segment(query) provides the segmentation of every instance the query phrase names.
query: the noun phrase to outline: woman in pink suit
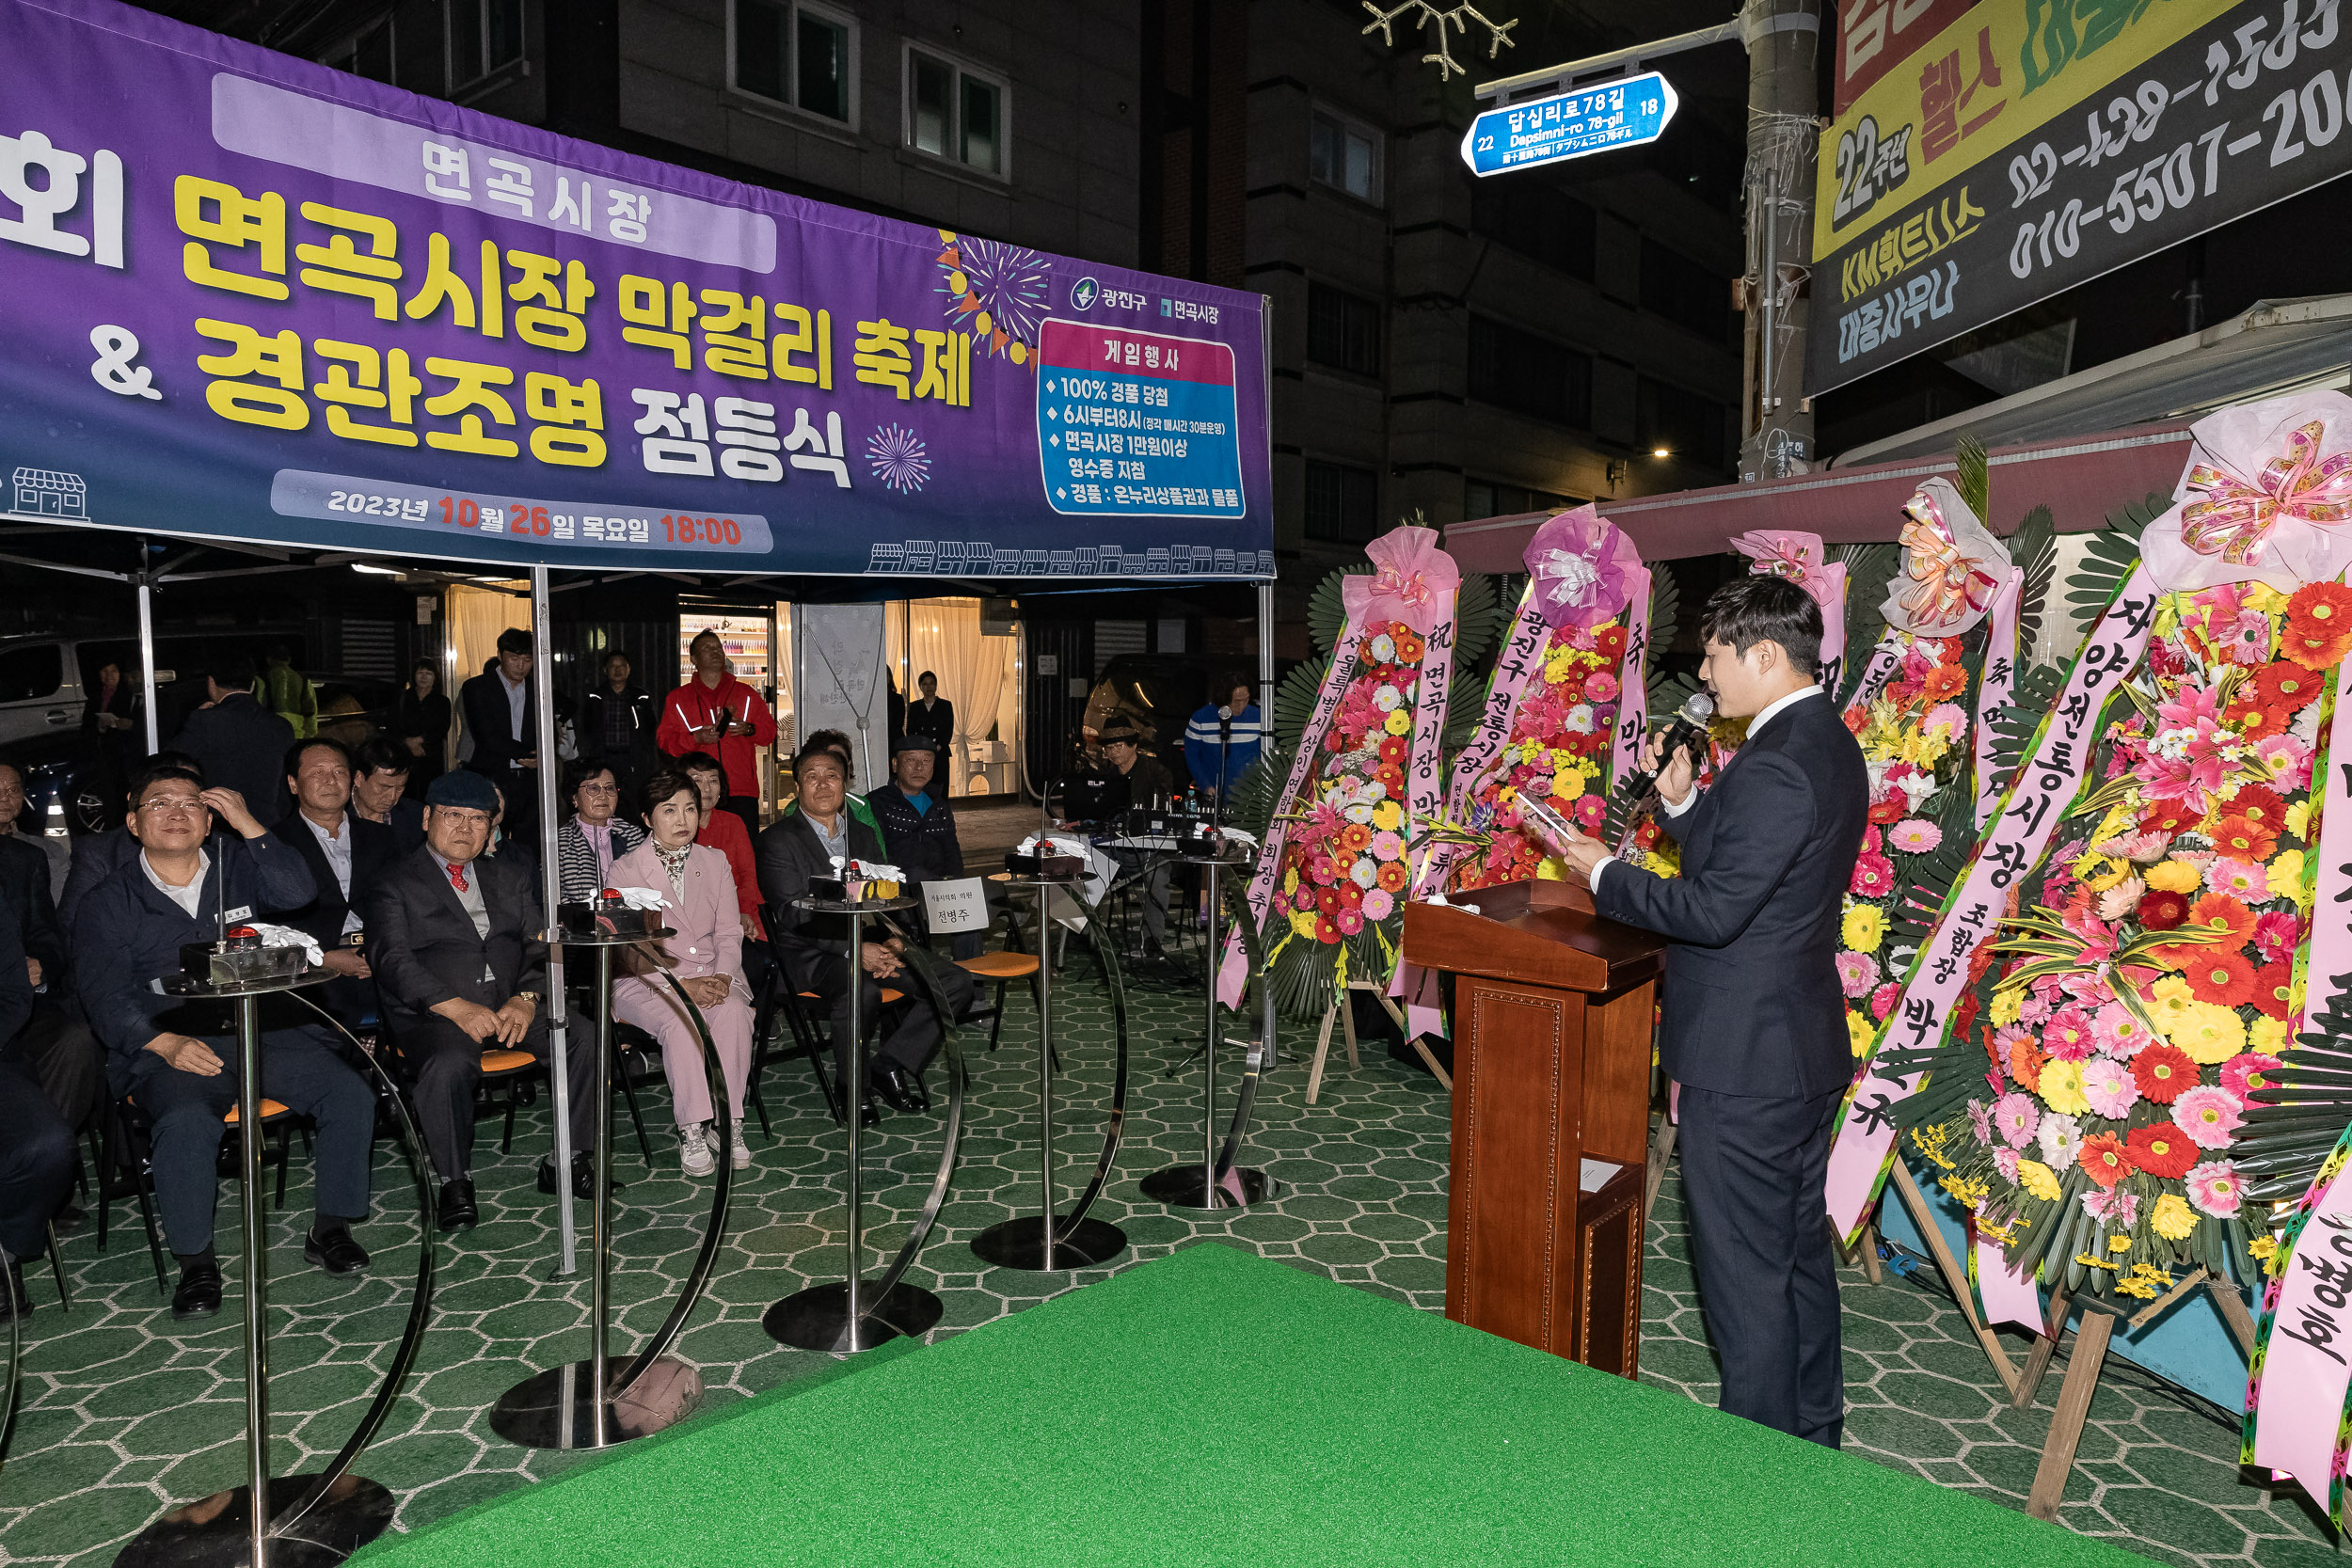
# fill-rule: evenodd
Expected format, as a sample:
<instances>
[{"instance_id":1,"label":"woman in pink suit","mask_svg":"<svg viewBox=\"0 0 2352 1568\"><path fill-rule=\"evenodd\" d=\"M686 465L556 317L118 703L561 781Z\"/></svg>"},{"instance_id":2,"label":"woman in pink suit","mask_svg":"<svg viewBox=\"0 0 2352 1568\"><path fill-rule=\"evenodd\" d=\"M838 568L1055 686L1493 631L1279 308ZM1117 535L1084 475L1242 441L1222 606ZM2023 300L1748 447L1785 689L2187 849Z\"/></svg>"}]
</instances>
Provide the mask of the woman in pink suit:
<instances>
[{"instance_id":1,"label":"woman in pink suit","mask_svg":"<svg viewBox=\"0 0 2352 1568\"><path fill-rule=\"evenodd\" d=\"M683 773L664 768L646 781L640 797L649 840L612 863L611 886L650 888L671 901L661 919L675 933L661 942L661 966L674 975L701 1010L721 1060L729 1101L733 1166L746 1169L752 1161L742 1138L742 1104L751 1060L754 1024L749 989L741 976L742 927L731 868L721 851L694 844L702 820L696 784ZM614 1017L653 1034L660 1043L680 1132L682 1167L689 1176L708 1176L716 1165L706 1124L713 1116L694 1026L665 983L642 973L623 978L614 986ZM648 972L652 961L633 948L631 963Z\"/></svg>"}]
</instances>

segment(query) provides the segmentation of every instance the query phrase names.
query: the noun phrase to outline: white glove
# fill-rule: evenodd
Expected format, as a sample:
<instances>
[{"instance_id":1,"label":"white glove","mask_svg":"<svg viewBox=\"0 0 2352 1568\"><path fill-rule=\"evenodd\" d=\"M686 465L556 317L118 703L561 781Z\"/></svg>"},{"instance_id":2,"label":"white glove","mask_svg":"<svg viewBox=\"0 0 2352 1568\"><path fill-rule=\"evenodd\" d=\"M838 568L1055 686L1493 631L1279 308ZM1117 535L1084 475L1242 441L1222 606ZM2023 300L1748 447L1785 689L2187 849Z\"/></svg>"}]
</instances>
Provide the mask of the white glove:
<instances>
[{"instance_id":1,"label":"white glove","mask_svg":"<svg viewBox=\"0 0 2352 1568\"><path fill-rule=\"evenodd\" d=\"M669 900L664 895L655 890L642 887L629 887L612 890L623 899L627 907L635 911L650 911L670 908Z\"/></svg>"},{"instance_id":2,"label":"white glove","mask_svg":"<svg viewBox=\"0 0 2352 1568\"><path fill-rule=\"evenodd\" d=\"M261 939L264 947L296 946L303 949L310 965L315 967L323 965L323 951L319 942L306 932L288 927L253 922L239 922L243 926L254 931Z\"/></svg>"}]
</instances>

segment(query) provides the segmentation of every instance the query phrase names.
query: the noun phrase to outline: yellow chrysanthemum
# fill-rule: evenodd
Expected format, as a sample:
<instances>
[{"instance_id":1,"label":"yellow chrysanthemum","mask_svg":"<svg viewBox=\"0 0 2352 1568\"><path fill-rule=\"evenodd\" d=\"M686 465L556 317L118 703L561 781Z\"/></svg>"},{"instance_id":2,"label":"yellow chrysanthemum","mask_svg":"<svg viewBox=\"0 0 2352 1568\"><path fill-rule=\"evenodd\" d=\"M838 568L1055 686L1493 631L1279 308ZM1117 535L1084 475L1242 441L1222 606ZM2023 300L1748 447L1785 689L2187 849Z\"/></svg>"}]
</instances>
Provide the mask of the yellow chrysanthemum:
<instances>
[{"instance_id":1,"label":"yellow chrysanthemum","mask_svg":"<svg viewBox=\"0 0 2352 1568\"><path fill-rule=\"evenodd\" d=\"M1841 924L1841 938L1847 947L1861 953L1876 953L1883 942L1885 925L1884 913L1874 905L1858 904L1845 911Z\"/></svg>"},{"instance_id":2,"label":"yellow chrysanthemum","mask_svg":"<svg viewBox=\"0 0 2352 1568\"><path fill-rule=\"evenodd\" d=\"M1867 1053L1876 1034L1877 1026L1865 1011L1849 1011L1846 1017L1850 1038L1850 1045L1852 1055L1859 1058Z\"/></svg>"},{"instance_id":3,"label":"yellow chrysanthemum","mask_svg":"<svg viewBox=\"0 0 2352 1568\"><path fill-rule=\"evenodd\" d=\"M2246 1027L2233 1009L2217 1004L2192 1002L2187 1005L2185 1022L2168 1030L2171 1042L2201 1065L2212 1065L2224 1061L2246 1048Z\"/></svg>"},{"instance_id":4,"label":"yellow chrysanthemum","mask_svg":"<svg viewBox=\"0 0 2352 1568\"><path fill-rule=\"evenodd\" d=\"M1385 733L1393 736L1404 736L1409 733L1411 725L1410 716L1405 708L1399 707L1389 712L1384 724Z\"/></svg>"},{"instance_id":5,"label":"yellow chrysanthemum","mask_svg":"<svg viewBox=\"0 0 2352 1568\"><path fill-rule=\"evenodd\" d=\"M2055 1174L2046 1164L2032 1160L2020 1160L2017 1165L2018 1182L2033 1197L2043 1200L2055 1200L2059 1196L2060 1187Z\"/></svg>"},{"instance_id":6,"label":"yellow chrysanthemum","mask_svg":"<svg viewBox=\"0 0 2352 1568\"><path fill-rule=\"evenodd\" d=\"M1382 800L1374 807L1373 825L1379 831L1395 831L1402 820L1401 809L1395 800Z\"/></svg>"},{"instance_id":7,"label":"yellow chrysanthemum","mask_svg":"<svg viewBox=\"0 0 2352 1568\"><path fill-rule=\"evenodd\" d=\"M2167 1240L2177 1242L2186 1239L2196 1228L2196 1216L2183 1197L2176 1193L2167 1192L2159 1196L2152 1213L2151 1224L2157 1234Z\"/></svg>"},{"instance_id":8,"label":"yellow chrysanthemum","mask_svg":"<svg viewBox=\"0 0 2352 1568\"><path fill-rule=\"evenodd\" d=\"M2107 1243L2107 1250L2110 1254L2117 1255L2127 1253L2131 1250L2133 1243L2130 1237L2125 1235L2118 1235L2110 1238Z\"/></svg>"},{"instance_id":9,"label":"yellow chrysanthemum","mask_svg":"<svg viewBox=\"0 0 2352 1568\"><path fill-rule=\"evenodd\" d=\"M2285 1049L2289 1035L2289 1026L2285 1020L2264 1016L2256 1019L2249 1028L2248 1042L2249 1050L2275 1056Z\"/></svg>"},{"instance_id":10,"label":"yellow chrysanthemum","mask_svg":"<svg viewBox=\"0 0 2352 1568\"><path fill-rule=\"evenodd\" d=\"M2184 977L2175 973L2159 979L2151 990L2150 1010L2158 1025L2169 1037L2176 1030L2185 1027L2189 1016L2189 1009L2197 1004Z\"/></svg>"},{"instance_id":11,"label":"yellow chrysanthemum","mask_svg":"<svg viewBox=\"0 0 2352 1568\"><path fill-rule=\"evenodd\" d=\"M2312 808L2311 801L2306 798L2288 806L2282 818L2287 832L2296 838L2308 838L2309 820Z\"/></svg>"},{"instance_id":12,"label":"yellow chrysanthemum","mask_svg":"<svg viewBox=\"0 0 2352 1568\"><path fill-rule=\"evenodd\" d=\"M1559 771L1553 775L1551 793L1555 798L1565 800L1574 800L1585 794L1586 784L1585 777L1581 771L1570 768Z\"/></svg>"},{"instance_id":13,"label":"yellow chrysanthemum","mask_svg":"<svg viewBox=\"0 0 2352 1568\"><path fill-rule=\"evenodd\" d=\"M2201 886L2203 876L2195 864L2182 860L2169 859L2150 868L2143 876L2149 889L2183 894L2191 893Z\"/></svg>"},{"instance_id":14,"label":"yellow chrysanthemum","mask_svg":"<svg viewBox=\"0 0 2352 1568\"><path fill-rule=\"evenodd\" d=\"M2037 1093L2050 1109L2062 1115L2076 1116L2088 1114L2090 1108L2083 1090L2080 1066L2073 1062L2051 1061L2042 1067Z\"/></svg>"},{"instance_id":15,"label":"yellow chrysanthemum","mask_svg":"<svg viewBox=\"0 0 2352 1568\"><path fill-rule=\"evenodd\" d=\"M2311 899L2304 887L2305 853L2299 849L2289 849L2279 854L2271 861L2267 869L2267 888L2272 898L2290 899L2300 909L2309 910Z\"/></svg>"},{"instance_id":16,"label":"yellow chrysanthemum","mask_svg":"<svg viewBox=\"0 0 2352 1568\"><path fill-rule=\"evenodd\" d=\"M1282 890L1285 894L1295 893L1299 881L1298 873L1295 865L1285 869L1283 878Z\"/></svg>"},{"instance_id":17,"label":"yellow chrysanthemum","mask_svg":"<svg viewBox=\"0 0 2352 1568\"><path fill-rule=\"evenodd\" d=\"M2023 993L2022 990L1996 992L1989 1009L1991 1020L1997 1025L2012 1024L2017 1022L2022 1010Z\"/></svg>"},{"instance_id":18,"label":"yellow chrysanthemum","mask_svg":"<svg viewBox=\"0 0 2352 1568\"><path fill-rule=\"evenodd\" d=\"M1316 915L1310 911L1293 911L1289 918L1294 934L1311 941L1316 937Z\"/></svg>"},{"instance_id":19,"label":"yellow chrysanthemum","mask_svg":"<svg viewBox=\"0 0 2352 1568\"><path fill-rule=\"evenodd\" d=\"M1946 1177L1940 1183L1944 1191L1963 1208L1973 1211L1980 1205L1987 1194L1984 1183L1957 1176Z\"/></svg>"}]
</instances>

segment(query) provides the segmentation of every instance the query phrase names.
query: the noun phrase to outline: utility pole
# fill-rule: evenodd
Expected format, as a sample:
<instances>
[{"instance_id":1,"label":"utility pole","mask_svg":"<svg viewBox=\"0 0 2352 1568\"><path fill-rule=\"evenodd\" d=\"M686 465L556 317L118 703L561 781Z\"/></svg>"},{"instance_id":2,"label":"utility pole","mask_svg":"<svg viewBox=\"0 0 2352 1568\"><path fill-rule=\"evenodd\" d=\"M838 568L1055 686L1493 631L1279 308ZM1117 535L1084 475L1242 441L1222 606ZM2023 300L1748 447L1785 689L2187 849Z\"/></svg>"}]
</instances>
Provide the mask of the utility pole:
<instances>
[{"instance_id":1,"label":"utility pole","mask_svg":"<svg viewBox=\"0 0 2352 1568\"><path fill-rule=\"evenodd\" d=\"M1743 483L1804 472L1814 457L1814 418L1804 389L1809 321L1814 194L1820 129L1817 52L1820 0L1748 0L1740 19L1750 67L1746 175L1746 267L1738 291L1744 314L1740 476Z\"/></svg>"}]
</instances>

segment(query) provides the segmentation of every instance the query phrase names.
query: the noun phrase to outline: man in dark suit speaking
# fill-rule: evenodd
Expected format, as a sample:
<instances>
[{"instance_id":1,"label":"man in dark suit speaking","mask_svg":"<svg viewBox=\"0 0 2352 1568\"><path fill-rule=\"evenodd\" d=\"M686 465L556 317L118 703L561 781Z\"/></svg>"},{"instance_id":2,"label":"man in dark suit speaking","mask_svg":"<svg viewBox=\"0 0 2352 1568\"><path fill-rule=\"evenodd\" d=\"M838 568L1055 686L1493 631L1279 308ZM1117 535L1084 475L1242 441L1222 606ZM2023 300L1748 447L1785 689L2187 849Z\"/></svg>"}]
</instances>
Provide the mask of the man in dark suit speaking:
<instances>
[{"instance_id":1,"label":"man in dark suit speaking","mask_svg":"<svg viewBox=\"0 0 2352 1568\"><path fill-rule=\"evenodd\" d=\"M1678 1085L1682 1185L1706 1320L1722 1362L1722 1409L1830 1448L1841 1443L1843 1406L1838 1301L1823 1193L1827 1154L1852 1065L1835 965L1842 905L1867 821L1867 775L1859 748L1816 681L1824 622L1816 602L1794 582L1751 575L1719 589L1705 610L1703 675L1723 716L1751 718L1747 739L1703 794L1694 789L1689 752L1678 746L1658 775L1663 827L1682 847L1682 876L1669 879L1619 863L1581 832L1554 846L1590 885L1600 914L1670 938L1662 1000L1661 1065Z\"/></svg>"}]
</instances>

